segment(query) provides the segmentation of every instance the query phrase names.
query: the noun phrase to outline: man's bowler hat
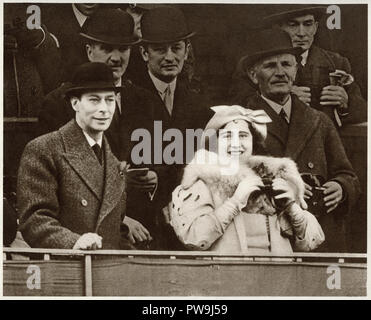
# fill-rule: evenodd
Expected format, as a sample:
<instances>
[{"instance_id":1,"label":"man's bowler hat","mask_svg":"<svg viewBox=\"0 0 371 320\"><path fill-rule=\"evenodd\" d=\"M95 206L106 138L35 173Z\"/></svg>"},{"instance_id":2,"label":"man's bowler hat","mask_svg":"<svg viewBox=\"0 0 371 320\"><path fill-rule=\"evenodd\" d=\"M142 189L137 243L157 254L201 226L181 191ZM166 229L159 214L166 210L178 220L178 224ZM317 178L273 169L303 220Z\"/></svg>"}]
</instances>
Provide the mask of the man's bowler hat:
<instances>
[{"instance_id":1,"label":"man's bowler hat","mask_svg":"<svg viewBox=\"0 0 371 320\"><path fill-rule=\"evenodd\" d=\"M272 26L273 24L282 22L293 18L313 14L317 22L326 12L326 6L314 6L308 7L307 5L293 4L287 4L285 5L279 5L273 6L273 10L270 14L263 18L263 24L266 26Z\"/></svg>"},{"instance_id":2,"label":"man's bowler hat","mask_svg":"<svg viewBox=\"0 0 371 320\"><path fill-rule=\"evenodd\" d=\"M287 53L297 56L302 53L302 48L293 48L290 37L287 33L277 28L272 29L266 29L255 33L253 37L250 39L247 54L241 58L241 62L245 68L251 66L260 60L274 55Z\"/></svg>"},{"instance_id":3,"label":"man's bowler hat","mask_svg":"<svg viewBox=\"0 0 371 320\"><path fill-rule=\"evenodd\" d=\"M121 46L124 45L132 45L138 43L139 39L134 36L134 20L129 14L119 9L98 9L85 23L80 34L83 37L91 40L108 44Z\"/></svg>"},{"instance_id":4,"label":"man's bowler hat","mask_svg":"<svg viewBox=\"0 0 371 320\"><path fill-rule=\"evenodd\" d=\"M180 41L192 37L196 32L189 32L183 12L177 8L169 6L161 6L145 12L142 18L141 23L142 41L149 43L166 43Z\"/></svg>"},{"instance_id":5,"label":"man's bowler hat","mask_svg":"<svg viewBox=\"0 0 371 320\"><path fill-rule=\"evenodd\" d=\"M70 87L65 91L65 95L68 97L72 96L74 93L83 91L96 90L119 91L122 87L116 87L114 81L113 74L111 68L105 64L100 62L89 62L78 66L73 75Z\"/></svg>"}]
</instances>

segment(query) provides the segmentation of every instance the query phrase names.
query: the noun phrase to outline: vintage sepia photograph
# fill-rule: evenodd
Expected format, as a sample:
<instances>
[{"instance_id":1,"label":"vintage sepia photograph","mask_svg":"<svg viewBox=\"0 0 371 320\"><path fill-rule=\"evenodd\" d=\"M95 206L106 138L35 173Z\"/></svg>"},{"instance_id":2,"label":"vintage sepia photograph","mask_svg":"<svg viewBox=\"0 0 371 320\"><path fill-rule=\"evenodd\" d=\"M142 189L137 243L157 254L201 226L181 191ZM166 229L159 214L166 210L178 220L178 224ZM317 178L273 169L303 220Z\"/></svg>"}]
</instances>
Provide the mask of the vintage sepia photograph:
<instances>
[{"instance_id":1,"label":"vintage sepia photograph","mask_svg":"<svg viewBox=\"0 0 371 320\"><path fill-rule=\"evenodd\" d=\"M368 6L365 1L351 4L318 2L262 3L241 1L220 3L103 3L3 2L3 97L2 120L3 129L2 284L3 297L147 297L182 298L235 297L242 300L251 297L367 297L367 182ZM223 315L228 316L227 305L189 305L185 308L163 309L150 305L142 309L142 315Z\"/></svg>"}]
</instances>

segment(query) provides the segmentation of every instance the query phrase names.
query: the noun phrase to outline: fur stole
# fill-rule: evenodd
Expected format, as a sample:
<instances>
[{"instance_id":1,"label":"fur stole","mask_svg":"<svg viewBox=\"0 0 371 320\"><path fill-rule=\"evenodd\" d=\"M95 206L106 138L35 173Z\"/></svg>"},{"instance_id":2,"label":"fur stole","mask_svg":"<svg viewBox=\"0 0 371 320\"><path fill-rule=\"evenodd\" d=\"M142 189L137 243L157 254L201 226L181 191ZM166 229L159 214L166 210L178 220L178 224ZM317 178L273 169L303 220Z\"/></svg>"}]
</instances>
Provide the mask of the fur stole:
<instances>
[{"instance_id":1,"label":"fur stole","mask_svg":"<svg viewBox=\"0 0 371 320\"><path fill-rule=\"evenodd\" d=\"M217 197L223 202L228 198L232 197L238 185L243 179L257 175L263 178L268 179L281 178L286 180L293 189L295 193L296 202L305 209L307 206L304 200L304 183L299 173L295 162L289 158L279 158L267 156L251 156L246 163L240 165L237 173L229 175L224 173L217 154L203 149L196 152L194 159L185 167L182 182L183 188L187 189L200 179L205 183L211 192L215 199ZM273 214L276 210L264 198L259 201L254 200L252 204L250 200L246 209L253 213L257 212L267 214Z\"/></svg>"}]
</instances>

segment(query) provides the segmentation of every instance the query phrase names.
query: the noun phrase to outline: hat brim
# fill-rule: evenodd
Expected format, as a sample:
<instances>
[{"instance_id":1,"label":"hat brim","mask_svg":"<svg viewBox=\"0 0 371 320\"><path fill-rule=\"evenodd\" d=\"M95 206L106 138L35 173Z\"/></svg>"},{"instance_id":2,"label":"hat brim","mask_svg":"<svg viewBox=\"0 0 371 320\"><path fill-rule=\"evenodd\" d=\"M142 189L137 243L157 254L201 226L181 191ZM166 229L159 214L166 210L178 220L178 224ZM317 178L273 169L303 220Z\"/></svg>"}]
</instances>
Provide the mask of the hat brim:
<instances>
[{"instance_id":1,"label":"hat brim","mask_svg":"<svg viewBox=\"0 0 371 320\"><path fill-rule=\"evenodd\" d=\"M81 36L83 37L94 41L103 43L111 45L116 45L120 46L127 45L127 46L134 45L140 42L141 40L138 38L134 38L121 41L112 41L105 39L100 38L90 35L81 32L80 35Z\"/></svg>"},{"instance_id":2,"label":"hat brim","mask_svg":"<svg viewBox=\"0 0 371 320\"><path fill-rule=\"evenodd\" d=\"M288 19L295 17L300 16L311 14L317 15L317 19L320 19L326 12L326 7L322 6L316 6L314 7L308 7L304 8L285 11L269 15L263 18L263 24L264 26L268 26L282 21Z\"/></svg>"},{"instance_id":3,"label":"hat brim","mask_svg":"<svg viewBox=\"0 0 371 320\"><path fill-rule=\"evenodd\" d=\"M65 96L69 97L75 93L79 91L90 91L88 90L97 91L101 90L104 91L113 91L116 93L121 91L122 87L123 86L115 86L107 85L91 84L93 85L81 86L71 87L66 89L64 93Z\"/></svg>"},{"instance_id":4,"label":"hat brim","mask_svg":"<svg viewBox=\"0 0 371 320\"><path fill-rule=\"evenodd\" d=\"M142 38L141 37L140 42L151 43L166 43L175 42L183 40L185 40L194 36L198 32L190 32L188 34L173 38L174 39L154 39Z\"/></svg>"},{"instance_id":5,"label":"hat brim","mask_svg":"<svg viewBox=\"0 0 371 320\"><path fill-rule=\"evenodd\" d=\"M248 55L244 56L241 58L241 62L244 67L244 68L252 66L260 60L269 57L280 54L285 54L285 53L294 55L296 57L303 53L303 49L298 47L299 48L295 48L291 47L292 48L282 48L275 50L266 51L258 52L252 55Z\"/></svg>"}]
</instances>

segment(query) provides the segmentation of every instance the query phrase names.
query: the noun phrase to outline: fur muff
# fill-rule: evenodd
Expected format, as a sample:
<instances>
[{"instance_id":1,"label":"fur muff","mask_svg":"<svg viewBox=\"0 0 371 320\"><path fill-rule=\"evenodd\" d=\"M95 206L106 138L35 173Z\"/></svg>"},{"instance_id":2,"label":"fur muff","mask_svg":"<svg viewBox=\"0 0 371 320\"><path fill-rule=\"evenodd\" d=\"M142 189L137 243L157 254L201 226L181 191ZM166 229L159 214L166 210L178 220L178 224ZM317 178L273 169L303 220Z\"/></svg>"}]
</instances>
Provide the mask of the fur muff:
<instances>
[{"instance_id":1,"label":"fur muff","mask_svg":"<svg viewBox=\"0 0 371 320\"><path fill-rule=\"evenodd\" d=\"M236 174L223 174L222 166L217 154L203 149L197 152L193 160L185 167L182 183L183 188L187 189L199 179L203 181L209 188L213 194L217 194L222 200L232 197L239 183L245 178L259 176L262 178L269 177L272 179L277 178L281 178L287 181L294 191L296 202L305 209L307 208L304 198L304 183L301 177L294 161L289 158L279 158L267 156L251 156L245 163L241 163ZM249 210L255 212L263 205L261 201L255 202L254 204L248 203ZM265 207L265 214L272 214L270 208Z\"/></svg>"}]
</instances>

